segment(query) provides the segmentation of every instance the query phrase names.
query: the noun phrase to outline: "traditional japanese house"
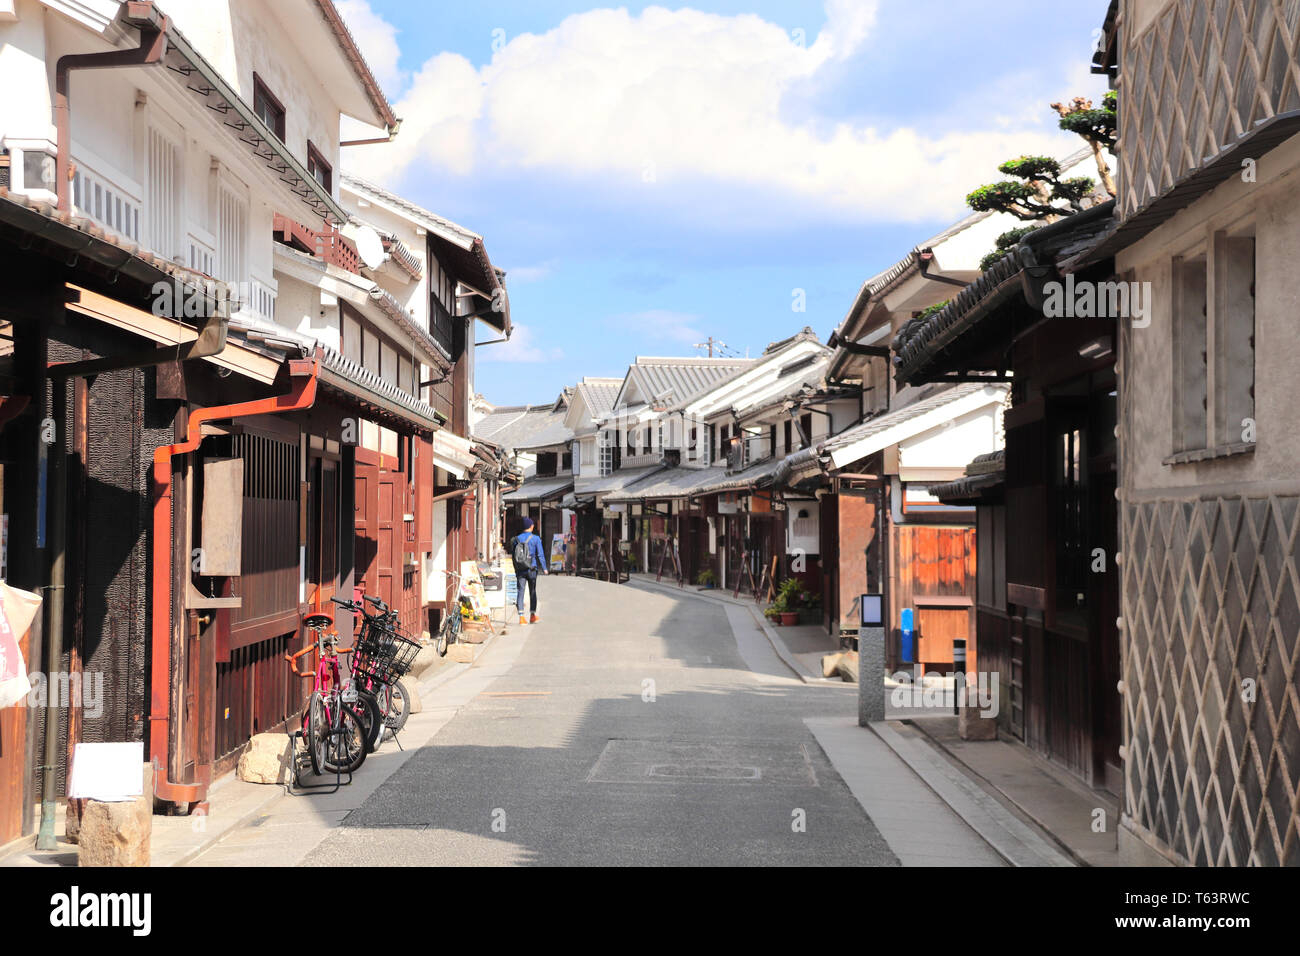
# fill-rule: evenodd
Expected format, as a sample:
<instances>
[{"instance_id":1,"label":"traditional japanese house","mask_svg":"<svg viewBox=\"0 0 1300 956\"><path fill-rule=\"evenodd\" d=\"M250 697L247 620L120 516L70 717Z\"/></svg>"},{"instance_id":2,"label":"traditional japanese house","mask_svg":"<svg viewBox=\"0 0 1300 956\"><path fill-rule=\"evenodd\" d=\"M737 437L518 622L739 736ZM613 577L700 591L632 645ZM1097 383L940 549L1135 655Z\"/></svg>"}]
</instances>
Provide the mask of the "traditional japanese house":
<instances>
[{"instance_id":1,"label":"traditional japanese house","mask_svg":"<svg viewBox=\"0 0 1300 956\"><path fill-rule=\"evenodd\" d=\"M1004 730L1094 785L1117 789L1120 780L1119 659L1116 628L1118 580L1114 565L1116 464L1114 318L1054 311L1048 300L1066 287L1056 264L1089 245L1110 223L1112 203L1106 203L1034 231L941 309L907 323L894 342L898 383L918 387L933 382L992 394L1002 380L1011 382L1011 403L1004 413L1005 477L1001 504L992 499L979 506L978 572L971 566L965 576L975 582L977 669L1001 675L1000 723ZM1111 274L1105 261L1078 276L1092 283ZM973 498L944 489L947 506L969 507Z\"/></svg>"},{"instance_id":2,"label":"traditional japanese house","mask_svg":"<svg viewBox=\"0 0 1300 956\"><path fill-rule=\"evenodd\" d=\"M232 765L250 734L281 727L299 713L306 693L281 658L297 639L302 611L357 585L384 595L413 630L421 626L421 556L432 553L430 496L439 428L465 411L427 392L432 382L472 383L472 324L478 319L509 335L508 299L478 237L435 217L438 235L401 237L353 223L338 199L339 115L395 133L398 122L330 1L298 0L277 4L185 2L84 5L22 0L0 28L0 43L27 56L4 59L8 82L31 95L0 110L5 155L24 172L3 187L5 242L24 252L6 261L14 288L29 289L44 305L15 321L2 455L13 459L9 489L56 474L69 492L14 503L12 580L30 585L59 566L68 600L48 605L42 644L27 647L34 669L103 677L111 689L100 714L64 707L53 742L56 771L48 789L34 776L45 728L27 720L26 775L14 773L6 746L1 816L12 827L9 795L53 799L76 741L145 741L159 800L185 808L202 803L210 779ZM445 269L437 301L453 319L430 323L425 268ZM18 416L18 404L55 422L47 442ZM56 105L57 138L49 139L50 103ZM62 364L39 388L46 360ZM481 456L466 455L466 469L487 464ZM91 84L76 71L98 67Z\"/></svg>"},{"instance_id":3,"label":"traditional japanese house","mask_svg":"<svg viewBox=\"0 0 1300 956\"><path fill-rule=\"evenodd\" d=\"M782 478L822 486L824 537L837 542L840 552L823 594L827 629L855 636L861 622L861 595L885 594L887 635L886 658L891 669L901 664L901 613L910 608L919 635L918 664L944 669L952 664L953 640L967 640L968 665L975 654L976 516L972 507L938 501L928 486L960 477L971 458L994 451L1002 443L999 404L1007 398L1005 385L979 381L966 386L944 382L914 388L892 379L890 344L906 324L940 309L982 274L982 261L1001 234L1024 224L1007 213L979 212L967 216L911 249L906 256L864 283L829 343L835 350L826 378L834 386L860 389L861 424L828 447L811 450L791 459ZM1066 176L1096 174L1092 150L1082 149L1061 161Z\"/></svg>"},{"instance_id":4,"label":"traditional japanese house","mask_svg":"<svg viewBox=\"0 0 1300 956\"><path fill-rule=\"evenodd\" d=\"M445 427L413 441L390 427L362 422L359 453L368 469L365 491L379 496L374 505L390 502L393 536L373 539L380 555L389 547L402 568L400 602L413 630L435 632L454 585L444 572L460 571L462 562L492 557L499 512L497 481L501 465L496 450L477 446L471 434L475 347L480 322L493 342L508 338L512 329L503 273L492 265L481 236L367 180L345 173L342 177L342 198L351 216L348 231L371 250L372 262L359 262L359 277L369 284L362 297L340 297L343 310L341 350L354 362L384 375L403 392L428 403L445 421ZM403 490L389 499L384 489L385 477L400 471L405 478L393 486ZM374 525L358 507L358 520L368 522L361 539L372 540Z\"/></svg>"},{"instance_id":5,"label":"traditional japanese house","mask_svg":"<svg viewBox=\"0 0 1300 956\"><path fill-rule=\"evenodd\" d=\"M947 671L955 661L954 642L964 642L968 670L976 670L977 646L974 606L976 562L974 509L940 501L931 490L932 485L962 475L966 461L1000 446L1002 409L1008 395L1004 384L967 382L898 390L892 398L893 408L869 418L820 444L814 451L832 485L840 543L838 589L831 597L839 634L856 634L861 624L860 600L862 594L883 594L887 635L886 660L891 669L913 662L923 671ZM911 609L916 640L912 655L904 661L901 640L903 610Z\"/></svg>"},{"instance_id":6,"label":"traditional japanese house","mask_svg":"<svg viewBox=\"0 0 1300 956\"><path fill-rule=\"evenodd\" d=\"M1120 661L1116 706L1123 714L1123 774L1119 849L1124 862L1236 866L1300 865L1300 588L1297 525L1300 520L1300 440L1290 418L1297 376L1295 261L1300 244L1300 21L1294 4L1259 0L1209 3L1155 0L1111 3L1094 67L1112 75L1119 95L1118 190L1112 227L1097 243L1062 264L1081 279L1103 266L1129 298L1118 323L1118 539L1113 572L1121 578Z\"/></svg>"},{"instance_id":7,"label":"traditional japanese house","mask_svg":"<svg viewBox=\"0 0 1300 956\"><path fill-rule=\"evenodd\" d=\"M616 497L653 479L683 458L703 453L704 427L683 432L686 448L679 443L670 448L670 411L750 365L751 360L738 358L668 357L640 357L631 365L612 401L610 411L598 420L595 440L596 468L582 471L575 483L574 495L578 510L577 552L582 566L590 567L593 573L607 573L612 563L620 575L625 562L639 569L656 569L674 538L668 519L673 516L674 503L648 507Z\"/></svg>"},{"instance_id":8,"label":"traditional japanese house","mask_svg":"<svg viewBox=\"0 0 1300 956\"><path fill-rule=\"evenodd\" d=\"M324 350L252 331L276 313L276 282L272 236L277 212L313 222L323 243L342 256L337 227L346 220L329 179L338 154L337 118L345 113L384 130L397 122L329 0L276 4L178 2L77 4L20 0L0 25L6 88L24 91L0 107L0 129L10 170L5 199L11 242L34 253L65 246L60 267L14 257L11 287L46 297L41 330L15 336L14 359L27 367L28 408L68 427L36 446L15 419L15 463L43 447L68 454L38 454L36 479L51 466L69 495L34 495L31 508L14 501L15 547L29 549L14 581L50 570L68 601L50 602L34 666L103 680L110 689L100 713L64 707L59 727L29 735L27 767L45 762L35 750L49 740L54 773L48 787L30 777L26 793L49 802L61 789L71 747L80 741L145 741L159 799L185 807L200 802L228 741L285 722L302 702L278 658L296 627L301 593L298 512L313 407L327 383L353 380ZM46 386L30 379L31 370L52 359L63 365ZM245 645L231 647L232 621L249 626ZM317 438L328 442L328 414L319 411ZM216 676L227 654L227 681Z\"/></svg>"},{"instance_id":9,"label":"traditional japanese house","mask_svg":"<svg viewBox=\"0 0 1300 956\"><path fill-rule=\"evenodd\" d=\"M791 512L773 477L787 454L827 437L857 419L856 392L825 389L823 381L830 352L808 328L795 335L769 346L762 355L687 401L665 410L658 418L666 470L606 496L611 507L625 507L642 518L634 552L645 570L696 582L706 570L721 587L749 589L794 574L814 593L821 588L822 545L816 492L794 493L795 509Z\"/></svg>"}]
</instances>

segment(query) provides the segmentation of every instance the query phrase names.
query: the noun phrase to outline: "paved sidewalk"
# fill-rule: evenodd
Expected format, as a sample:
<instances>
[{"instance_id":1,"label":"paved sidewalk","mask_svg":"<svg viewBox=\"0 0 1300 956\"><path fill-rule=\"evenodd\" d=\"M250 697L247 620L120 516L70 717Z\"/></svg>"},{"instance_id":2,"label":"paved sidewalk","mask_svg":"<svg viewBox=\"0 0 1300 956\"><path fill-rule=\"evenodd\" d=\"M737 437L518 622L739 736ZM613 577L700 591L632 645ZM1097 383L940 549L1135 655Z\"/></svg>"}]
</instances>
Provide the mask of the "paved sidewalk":
<instances>
[{"instance_id":1,"label":"paved sidewalk","mask_svg":"<svg viewBox=\"0 0 1300 956\"><path fill-rule=\"evenodd\" d=\"M456 716L457 712L510 670L534 628L514 627L509 634L489 638L476 662L442 668L433 679L418 686L423 710L410 716L400 738L403 749L399 750L390 740L368 758L351 783L334 793L325 792L288 794L276 787L277 799L228 829L217 841L209 840L180 857L172 865L221 866L298 865L343 822L348 815L360 807Z\"/></svg>"},{"instance_id":2,"label":"paved sidewalk","mask_svg":"<svg viewBox=\"0 0 1300 956\"><path fill-rule=\"evenodd\" d=\"M416 685L422 704L422 712L411 715L399 738L403 751L389 738L370 756L351 784L330 796L291 796L285 787L248 783L239 779L233 771L214 783L209 792L210 812L205 816L153 816L150 864L155 867L182 866L197 861L203 865L251 864L255 861L240 859L236 847L248 842L247 834L257 834L260 846L276 844L283 850L277 859L263 859L260 854L256 862L289 865L307 854L343 817L396 772L416 749L438 732L463 704L478 694L513 662L529 629L515 627L484 642L478 659L473 664L461 664L444 657L423 673L424 679ZM65 813L61 804L56 820L57 849L37 852L29 839L0 860L0 867L77 866L77 845L62 840ZM281 801L296 802L303 811L283 820ZM475 675L461 686L445 686L470 673ZM502 651L492 655L491 648L497 642L505 643Z\"/></svg>"},{"instance_id":3,"label":"paved sidewalk","mask_svg":"<svg viewBox=\"0 0 1300 956\"><path fill-rule=\"evenodd\" d=\"M1108 792L1091 788L1016 741L965 741L958 735L956 717L918 721L914 726L948 756L1005 802L1013 806L1059 842L1064 850L1083 864L1091 866L1118 866L1117 832L1120 809L1118 799ZM1093 829L1098 825L1105 827L1099 832Z\"/></svg>"},{"instance_id":4,"label":"paved sidewalk","mask_svg":"<svg viewBox=\"0 0 1300 956\"><path fill-rule=\"evenodd\" d=\"M858 726L855 716L839 718L807 718L803 720L834 767L903 866L1004 866L1006 861L871 730Z\"/></svg>"},{"instance_id":5,"label":"paved sidewalk","mask_svg":"<svg viewBox=\"0 0 1300 956\"><path fill-rule=\"evenodd\" d=\"M805 683L843 685L841 677L828 678L822 677L821 656L840 651L838 639L828 634L818 626L773 627L762 613L761 606L749 597L734 598L732 592L720 589L703 589L689 585L678 587L674 582L657 582L654 575L634 574L629 577L629 585L657 591L679 597L687 597L722 604L731 609L743 609L754 621L785 665Z\"/></svg>"},{"instance_id":6,"label":"paved sidewalk","mask_svg":"<svg viewBox=\"0 0 1300 956\"><path fill-rule=\"evenodd\" d=\"M924 734L909 724L895 721L883 721L872 724L870 729L913 770L944 803L984 839L1001 857L1014 866L1072 867L1078 865L1076 860L1063 851L1049 835L1007 807L981 785L979 780L952 761L935 747Z\"/></svg>"}]
</instances>

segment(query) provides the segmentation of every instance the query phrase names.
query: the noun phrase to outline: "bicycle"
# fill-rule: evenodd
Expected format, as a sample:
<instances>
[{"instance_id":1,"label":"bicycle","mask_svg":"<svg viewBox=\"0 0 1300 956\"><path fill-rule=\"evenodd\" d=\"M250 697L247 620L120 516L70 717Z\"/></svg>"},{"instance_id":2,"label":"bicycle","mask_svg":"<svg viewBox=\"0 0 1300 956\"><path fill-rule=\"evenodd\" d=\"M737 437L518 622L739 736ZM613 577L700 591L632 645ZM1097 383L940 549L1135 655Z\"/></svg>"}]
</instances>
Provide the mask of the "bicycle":
<instances>
[{"instance_id":1,"label":"bicycle","mask_svg":"<svg viewBox=\"0 0 1300 956\"><path fill-rule=\"evenodd\" d=\"M459 593L462 579L460 575L451 571L443 572L454 581L456 587L457 599L455 610L448 609L439 630L436 646L437 653L441 657L445 656L450 645L458 641L462 632L463 616L461 609L467 602Z\"/></svg>"},{"instance_id":2,"label":"bicycle","mask_svg":"<svg viewBox=\"0 0 1300 956\"><path fill-rule=\"evenodd\" d=\"M304 617L304 627L315 635L315 641L296 653L283 655L294 674L300 677L313 677L313 689L302 718L302 727L292 737L303 737L313 773L319 776L336 775L335 790L340 784L338 778L345 774L350 777L364 762L370 750L371 729L383 722L374 696L359 692L352 678L343 679L339 655L352 653L355 648L338 648L339 638L330 615L318 610ZM299 671L296 660L313 651L318 653L317 665L313 671ZM294 759L294 777L299 786L298 761Z\"/></svg>"},{"instance_id":3,"label":"bicycle","mask_svg":"<svg viewBox=\"0 0 1300 956\"><path fill-rule=\"evenodd\" d=\"M395 735L404 726L409 713L409 694L400 679L409 671L421 647L400 625L398 613L377 597L363 595L363 600L375 606L376 614L367 613L363 604L332 598L333 603L362 616L360 630L354 645L351 665L352 679L362 694L374 700L380 719L371 725L368 741L371 750L376 748L385 730L389 730Z\"/></svg>"}]
</instances>

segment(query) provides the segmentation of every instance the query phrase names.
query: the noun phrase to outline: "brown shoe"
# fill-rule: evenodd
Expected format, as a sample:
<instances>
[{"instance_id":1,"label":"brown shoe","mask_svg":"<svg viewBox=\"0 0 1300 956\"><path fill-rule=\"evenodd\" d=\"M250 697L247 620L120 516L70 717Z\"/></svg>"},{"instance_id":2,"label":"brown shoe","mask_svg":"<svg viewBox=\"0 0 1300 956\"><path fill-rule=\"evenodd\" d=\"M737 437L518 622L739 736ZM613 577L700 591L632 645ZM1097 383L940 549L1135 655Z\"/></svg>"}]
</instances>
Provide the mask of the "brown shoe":
<instances>
[{"instance_id":1,"label":"brown shoe","mask_svg":"<svg viewBox=\"0 0 1300 956\"><path fill-rule=\"evenodd\" d=\"M535 624L539 622L539 617L535 613L531 615L530 623Z\"/></svg>"}]
</instances>

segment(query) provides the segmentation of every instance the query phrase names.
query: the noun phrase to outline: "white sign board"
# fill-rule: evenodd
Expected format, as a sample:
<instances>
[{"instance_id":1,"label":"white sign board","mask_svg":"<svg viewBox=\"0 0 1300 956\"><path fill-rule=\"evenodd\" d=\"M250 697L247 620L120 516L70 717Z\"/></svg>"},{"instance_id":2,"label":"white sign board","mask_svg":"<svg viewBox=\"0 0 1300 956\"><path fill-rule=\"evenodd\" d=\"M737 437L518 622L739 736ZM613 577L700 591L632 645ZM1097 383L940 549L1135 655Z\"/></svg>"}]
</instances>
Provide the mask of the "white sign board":
<instances>
[{"instance_id":1,"label":"white sign board","mask_svg":"<svg viewBox=\"0 0 1300 956\"><path fill-rule=\"evenodd\" d=\"M144 746L142 742L129 743L78 743L75 747L67 795L72 798L92 799L104 802L126 802L141 796L143 787Z\"/></svg>"}]
</instances>

